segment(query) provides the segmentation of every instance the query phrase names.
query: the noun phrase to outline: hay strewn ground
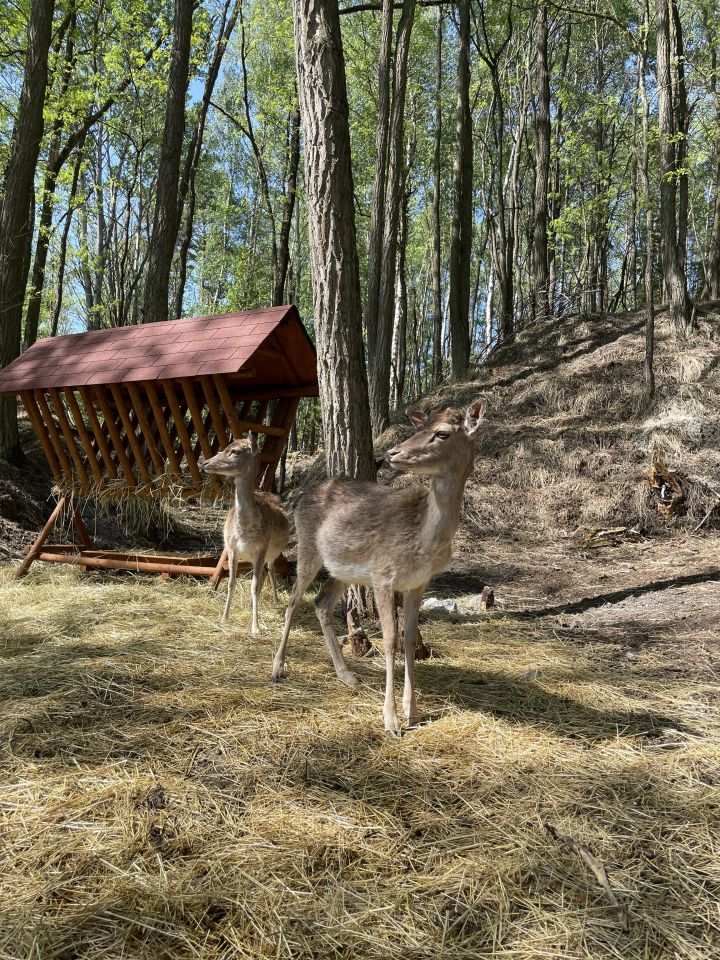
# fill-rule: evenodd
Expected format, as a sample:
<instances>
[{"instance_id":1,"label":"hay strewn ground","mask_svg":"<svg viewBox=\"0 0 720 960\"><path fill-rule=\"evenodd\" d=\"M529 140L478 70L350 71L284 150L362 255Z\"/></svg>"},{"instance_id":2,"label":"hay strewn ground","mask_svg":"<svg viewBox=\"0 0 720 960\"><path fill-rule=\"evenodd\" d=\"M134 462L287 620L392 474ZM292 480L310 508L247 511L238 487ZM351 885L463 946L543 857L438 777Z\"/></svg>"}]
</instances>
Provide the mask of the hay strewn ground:
<instances>
[{"instance_id":1,"label":"hay strewn ground","mask_svg":"<svg viewBox=\"0 0 720 960\"><path fill-rule=\"evenodd\" d=\"M382 673L373 659L354 664L363 682L356 695L336 682L308 601L289 654L290 678L277 688L267 682L282 615L264 595L261 639L250 639L246 584L241 585L233 628L225 634L216 628L223 599L198 582L83 575L74 570L35 567L26 581L14 581L9 565L0 569L2 815L0 953L3 958L154 958L216 957L410 958L712 958L720 955L720 735L716 654L691 622L638 639L638 624L507 613L458 624L425 623L424 635L438 655L418 666L421 710L430 722L395 742L383 737L381 718ZM579 856L550 837L545 822L589 847L606 867L617 899L629 910L629 931ZM720 604L718 583L703 584ZM684 658L691 645L702 655Z\"/></svg>"}]
</instances>

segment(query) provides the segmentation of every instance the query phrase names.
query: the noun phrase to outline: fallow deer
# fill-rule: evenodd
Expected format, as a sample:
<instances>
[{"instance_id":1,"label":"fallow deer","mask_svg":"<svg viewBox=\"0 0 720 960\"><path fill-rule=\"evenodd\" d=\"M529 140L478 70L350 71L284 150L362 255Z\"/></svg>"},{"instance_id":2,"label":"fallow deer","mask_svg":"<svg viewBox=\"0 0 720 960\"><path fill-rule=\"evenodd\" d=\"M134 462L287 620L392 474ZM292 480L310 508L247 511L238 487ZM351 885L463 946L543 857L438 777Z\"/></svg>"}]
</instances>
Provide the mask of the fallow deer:
<instances>
[{"instance_id":1,"label":"fallow deer","mask_svg":"<svg viewBox=\"0 0 720 960\"><path fill-rule=\"evenodd\" d=\"M432 477L430 486L412 486L395 489L370 482L330 479L299 499L293 511L298 543L297 579L287 610L282 638L273 663L273 681L279 681L285 674L285 653L292 622L305 591L323 565L330 575L315 599L316 611L338 678L352 688L359 682L345 663L333 625L332 612L346 584L365 584L373 587L382 627L386 667L384 727L393 736L401 735L394 693L394 660L397 642L394 597L396 590L404 594L405 675L403 707L411 726L418 718L414 686L414 659L420 601L428 581L448 564L458 523L465 484L473 469L475 444L487 402L481 398L465 410L442 408L429 415L415 412L408 414L417 429L414 435L385 454L391 468Z\"/></svg>"},{"instance_id":2,"label":"fallow deer","mask_svg":"<svg viewBox=\"0 0 720 960\"><path fill-rule=\"evenodd\" d=\"M239 562L244 560L252 563L252 636L259 635L258 610L258 597L262 589L266 566L270 577L275 601L277 594L272 564L288 543L290 533L288 517L277 496L254 488L260 465L259 452L255 434L250 434L249 439L236 439L223 450L200 465L207 473L233 477L235 481L235 504L228 513L224 525L224 544L228 553L229 575L229 588L222 623L227 623L236 583Z\"/></svg>"}]
</instances>

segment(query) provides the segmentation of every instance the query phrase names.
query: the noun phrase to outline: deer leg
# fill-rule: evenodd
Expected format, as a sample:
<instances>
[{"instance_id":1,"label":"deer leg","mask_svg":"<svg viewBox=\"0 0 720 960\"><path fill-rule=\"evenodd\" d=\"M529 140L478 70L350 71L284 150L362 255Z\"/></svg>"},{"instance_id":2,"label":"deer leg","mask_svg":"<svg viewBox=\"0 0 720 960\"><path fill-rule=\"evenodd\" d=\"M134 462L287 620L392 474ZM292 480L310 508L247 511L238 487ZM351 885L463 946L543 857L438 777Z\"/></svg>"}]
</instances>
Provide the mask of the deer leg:
<instances>
[{"instance_id":1,"label":"deer leg","mask_svg":"<svg viewBox=\"0 0 720 960\"><path fill-rule=\"evenodd\" d=\"M280 644L274 657L272 677L273 682L278 682L285 674L285 652L292 623L298 607L307 588L316 576L322 565L322 560L317 555L309 559L299 556L296 581L286 611L284 628Z\"/></svg>"},{"instance_id":2,"label":"deer leg","mask_svg":"<svg viewBox=\"0 0 720 960\"><path fill-rule=\"evenodd\" d=\"M414 685L415 649L418 632L418 619L421 600L424 591L424 587L407 591L404 595L404 636L405 658L405 673L403 703L403 710L410 724L415 724L418 720L418 715Z\"/></svg>"},{"instance_id":3,"label":"deer leg","mask_svg":"<svg viewBox=\"0 0 720 960\"><path fill-rule=\"evenodd\" d=\"M264 577L265 556L264 551L254 557L251 589L252 611L252 619L251 634L255 636L259 635L258 608L258 597L261 591Z\"/></svg>"},{"instance_id":4,"label":"deer leg","mask_svg":"<svg viewBox=\"0 0 720 960\"><path fill-rule=\"evenodd\" d=\"M349 670L342 654L333 623L333 611L344 589L343 583L333 578L329 578L322 586L315 600L315 611L321 626L324 637L338 677L341 681L351 687L355 687L359 684L356 676Z\"/></svg>"},{"instance_id":5,"label":"deer leg","mask_svg":"<svg viewBox=\"0 0 720 960\"><path fill-rule=\"evenodd\" d=\"M228 622L230 609L237 580L238 560L234 551L228 550L228 557L229 577L228 592L225 607L221 622L224 624Z\"/></svg>"},{"instance_id":6,"label":"deer leg","mask_svg":"<svg viewBox=\"0 0 720 960\"><path fill-rule=\"evenodd\" d=\"M278 600L278 596L276 587L276 583L274 574L273 569L274 560L267 563L267 571L270 581L273 593L273 598L276 604Z\"/></svg>"},{"instance_id":7,"label":"deer leg","mask_svg":"<svg viewBox=\"0 0 720 960\"><path fill-rule=\"evenodd\" d=\"M385 729L391 736L400 736L401 727L396 708L394 689L394 666L397 628L395 615L394 592L392 584L374 584L373 588L381 622L383 636L386 666L386 681L384 707L384 721Z\"/></svg>"}]
</instances>

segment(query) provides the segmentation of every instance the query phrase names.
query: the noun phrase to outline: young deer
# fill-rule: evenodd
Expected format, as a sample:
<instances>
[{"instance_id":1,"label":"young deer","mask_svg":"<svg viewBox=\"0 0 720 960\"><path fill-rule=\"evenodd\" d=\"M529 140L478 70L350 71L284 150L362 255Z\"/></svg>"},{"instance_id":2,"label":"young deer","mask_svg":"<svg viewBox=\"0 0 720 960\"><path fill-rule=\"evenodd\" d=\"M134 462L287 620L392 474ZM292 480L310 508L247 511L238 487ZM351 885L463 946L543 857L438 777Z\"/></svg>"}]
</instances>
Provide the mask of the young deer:
<instances>
[{"instance_id":1,"label":"young deer","mask_svg":"<svg viewBox=\"0 0 720 960\"><path fill-rule=\"evenodd\" d=\"M298 542L297 580L286 613L284 632L273 663L273 681L283 678L285 652L292 621L304 593L323 565L331 576L320 589L314 605L338 678L352 688L358 684L344 660L332 622L333 609L346 584L372 585L382 625L386 665L384 728L395 737L401 732L394 695L394 661L396 645L395 591L404 593L405 678L403 708L411 725L418 719L414 688L414 657L420 601L430 578L444 569L451 555L452 541L458 525L464 486L473 468L475 443L487 402L481 398L465 411L451 408L440 409L431 414L409 413L418 432L385 455L393 469L432 476L431 485L393 489L370 482L330 479L299 500L293 513Z\"/></svg>"},{"instance_id":2,"label":"young deer","mask_svg":"<svg viewBox=\"0 0 720 960\"><path fill-rule=\"evenodd\" d=\"M224 544L228 552L229 574L229 588L222 623L227 623L236 582L239 562L243 560L251 562L253 570L251 591L252 599L252 636L259 635L258 612L258 597L262 588L266 565L270 576L275 602L277 595L272 568L273 562L287 545L290 533L288 518L278 498L269 493L254 488L259 466L259 453L255 434L250 434L249 438L232 441L225 449L201 464L206 473L235 477L235 506L230 509L224 523Z\"/></svg>"}]
</instances>

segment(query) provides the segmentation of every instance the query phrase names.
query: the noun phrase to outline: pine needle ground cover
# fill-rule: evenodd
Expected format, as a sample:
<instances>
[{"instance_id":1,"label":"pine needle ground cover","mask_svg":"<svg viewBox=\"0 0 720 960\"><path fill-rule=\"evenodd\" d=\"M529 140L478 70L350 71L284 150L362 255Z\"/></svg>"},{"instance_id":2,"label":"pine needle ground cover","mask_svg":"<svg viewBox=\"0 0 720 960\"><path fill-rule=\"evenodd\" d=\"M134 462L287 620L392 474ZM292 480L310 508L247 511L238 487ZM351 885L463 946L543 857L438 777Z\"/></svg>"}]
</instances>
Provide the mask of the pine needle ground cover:
<instances>
[{"instance_id":1,"label":"pine needle ground cover","mask_svg":"<svg viewBox=\"0 0 720 960\"><path fill-rule=\"evenodd\" d=\"M353 661L362 684L355 694L336 681L307 595L289 653L289 679L275 687L268 681L283 610L263 594L260 639L250 639L247 580L240 584L230 630L217 629L223 599L201 582L84 575L72 569L36 568L25 581L14 581L10 565L0 570L1 704L0 956L4 958L218 958L222 957L405 958L708 958L720 955L720 732L716 660L703 642L704 657L688 666L682 641L649 642L628 655L610 625L587 630L507 613L423 624L423 636L436 655L417 666L423 725L394 742L382 734L382 658Z\"/></svg>"}]
</instances>

